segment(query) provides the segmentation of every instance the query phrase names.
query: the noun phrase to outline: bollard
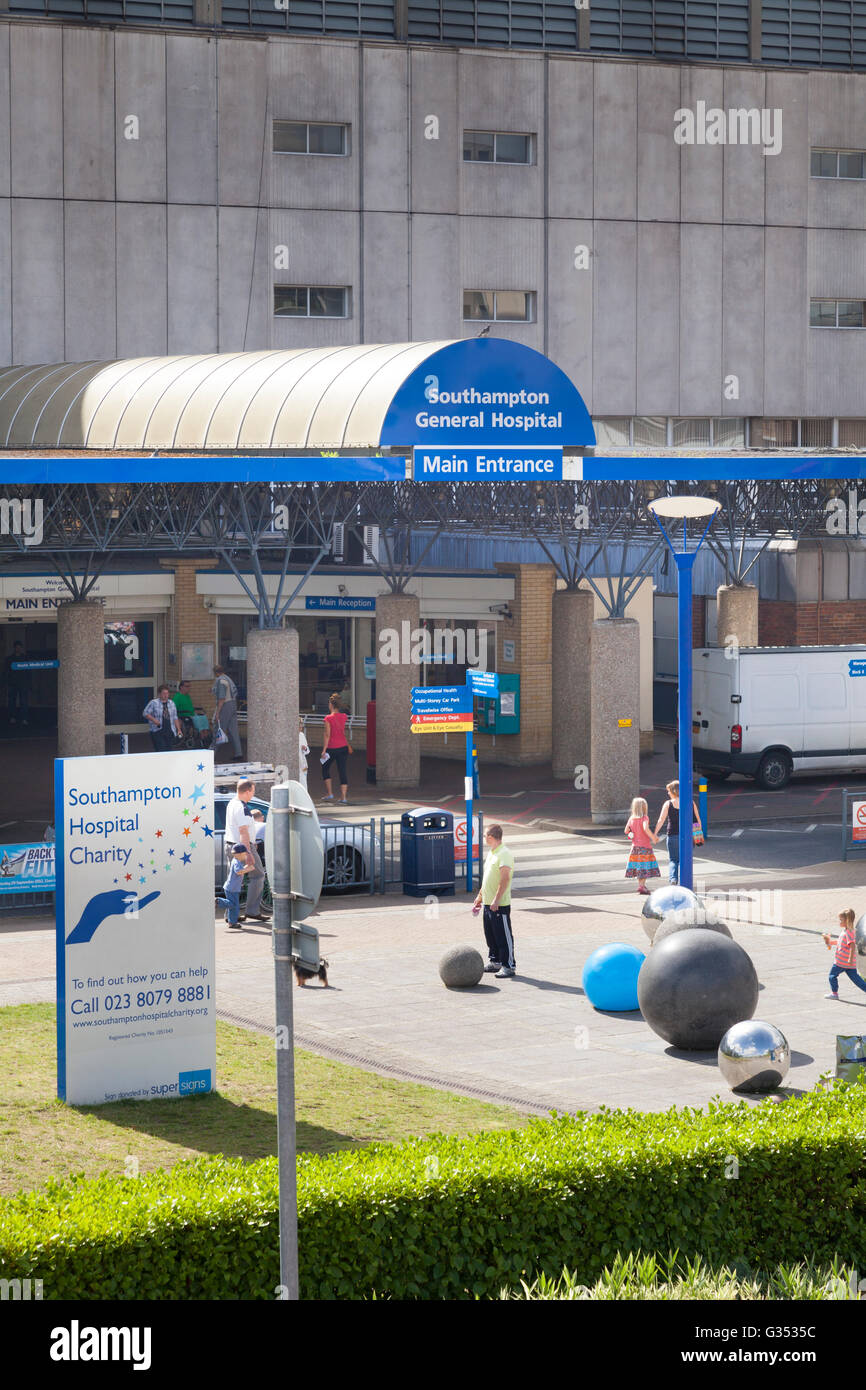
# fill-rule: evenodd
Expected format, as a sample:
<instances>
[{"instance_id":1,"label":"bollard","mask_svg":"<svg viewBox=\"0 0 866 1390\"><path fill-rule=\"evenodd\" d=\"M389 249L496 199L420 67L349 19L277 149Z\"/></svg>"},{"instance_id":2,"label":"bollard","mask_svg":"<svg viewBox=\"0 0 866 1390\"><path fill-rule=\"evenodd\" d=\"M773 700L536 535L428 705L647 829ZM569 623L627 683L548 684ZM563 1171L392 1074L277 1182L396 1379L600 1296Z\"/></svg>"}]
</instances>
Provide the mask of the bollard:
<instances>
[{"instance_id":1,"label":"bollard","mask_svg":"<svg viewBox=\"0 0 866 1390\"><path fill-rule=\"evenodd\" d=\"M706 782L698 784L698 809L705 842L708 837L708 787Z\"/></svg>"}]
</instances>

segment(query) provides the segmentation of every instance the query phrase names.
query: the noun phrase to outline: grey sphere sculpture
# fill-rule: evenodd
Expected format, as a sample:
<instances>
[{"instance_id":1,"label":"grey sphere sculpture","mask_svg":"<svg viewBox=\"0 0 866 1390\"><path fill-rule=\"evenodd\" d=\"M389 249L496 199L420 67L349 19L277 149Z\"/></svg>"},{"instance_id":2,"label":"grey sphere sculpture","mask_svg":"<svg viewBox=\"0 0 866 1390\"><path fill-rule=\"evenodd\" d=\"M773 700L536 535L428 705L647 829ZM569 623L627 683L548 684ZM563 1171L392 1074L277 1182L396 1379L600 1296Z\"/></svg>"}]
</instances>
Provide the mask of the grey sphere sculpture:
<instances>
[{"instance_id":1,"label":"grey sphere sculpture","mask_svg":"<svg viewBox=\"0 0 866 1390\"><path fill-rule=\"evenodd\" d=\"M451 948L443 955L439 963L439 975L447 988L468 988L478 985L482 978L484 969L484 962L480 953L473 946L459 945Z\"/></svg>"},{"instance_id":2,"label":"grey sphere sculpture","mask_svg":"<svg viewBox=\"0 0 866 1390\"><path fill-rule=\"evenodd\" d=\"M638 1002L645 1019L653 1031L677 1048L696 1051L716 1049L727 1030L735 1023L751 1018L758 1003L759 991L757 975L750 957L736 942L719 932L693 927L669 935L654 946L641 969L638 981Z\"/></svg>"},{"instance_id":3,"label":"grey sphere sculpture","mask_svg":"<svg viewBox=\"0 0 866 1390\"><path fill-rule=\"evenodd\" d=\"M866 913L857 920L855 927L855 941L858 956L866 958Z\"/></svg>"},{"instance_id":4,"label":"grey sphere sculpture","mask_svg":"<svg viewBox=\"0 0 866 1390\"><path fill-rule=\"evenodd\" d=\"M669 913L657 924L653 939L653 947L674 933L685 930L698 928L717 932L732 939L732 934L728 926L715 913L714 909L702 907L688 908Z\"/></svg>"},{"instance_id":5,"label":"grey sphere sculpture","mask_svg":"<svg viewBox=\"0 0 866 1390\"><path fill-rule=\"evenodd\" d=\"M718 1062L722 1074L732 1090L748 1093L773 1090L781 1085L790 1067L790 1047L783 1033L773 1025L760 1020L750 1019L735 1024L727 1030L719 1045Z\"/></svg>"},{"instance_id":6,"label":"grey sphere sculpture","mask_svg":"<svg viewBox=\"0 0 866 1390\"><path fill-rule=\"evenodd\" d=\"M642 925L649 939L653 941L658 924L669 913L675 910L701 906L699 900L692 891L677 884L668 884L654 890L645 900L642 910Z\"/></svg>"}]
</instances>

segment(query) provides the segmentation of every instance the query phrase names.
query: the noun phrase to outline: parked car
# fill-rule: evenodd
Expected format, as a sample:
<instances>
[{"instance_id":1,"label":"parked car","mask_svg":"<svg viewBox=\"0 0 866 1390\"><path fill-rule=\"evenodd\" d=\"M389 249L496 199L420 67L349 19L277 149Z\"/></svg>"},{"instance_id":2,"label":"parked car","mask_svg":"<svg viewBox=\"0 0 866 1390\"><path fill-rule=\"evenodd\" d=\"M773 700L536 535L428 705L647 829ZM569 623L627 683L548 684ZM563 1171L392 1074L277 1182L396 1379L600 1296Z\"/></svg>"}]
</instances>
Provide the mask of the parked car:
<instances>
[{"instance_id":1,"label":"parked car","mask_svg":"<svg viewBox=\"0 0 866 1390\"><path fill-rule=\"evenodd\" d=\"M319 817L324 846L324 866L323 893L341 893L368 890L371 876L378 878L380 874L380 837L372 836L369 826L360 826L326 817ZM221 895L226 876L224 844L227 805L234 798L232 793L216 792L214 799L214 848L215 890ZM248 803L251 810L260 810L266 821L270 806L269 802L253 796Z\"/></svg>"}]
</instances>

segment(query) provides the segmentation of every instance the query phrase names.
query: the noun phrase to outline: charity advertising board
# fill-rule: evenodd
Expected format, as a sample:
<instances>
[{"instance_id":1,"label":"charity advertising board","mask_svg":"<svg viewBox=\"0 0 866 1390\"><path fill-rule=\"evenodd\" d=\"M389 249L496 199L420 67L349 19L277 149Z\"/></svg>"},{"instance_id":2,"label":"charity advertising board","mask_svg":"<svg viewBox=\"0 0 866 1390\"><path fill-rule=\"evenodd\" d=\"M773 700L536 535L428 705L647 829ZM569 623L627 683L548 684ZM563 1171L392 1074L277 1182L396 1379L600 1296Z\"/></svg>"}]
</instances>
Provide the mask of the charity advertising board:
<instances>
[{"instance_id":1,"label":"charity advertising board","mask_svg":"<svg viewBox=\"0 0 866 1390\"><path fill-rule=\"evenodd\" d=\"M0 844L0 893L49 893L55 890L55 844L42 842L37 844Z\"/></svg>"},{"instance_id":2,"label":"charity advertising board","mask_svg":"<svg viewBox=\"0 0 866 1390\"><path fill-rule=\"evenodd\" d=\"M193 751L56 759L55 782L58 1096L72 1104L98 1104L123 1099L160 1099L211 1091L215 1084L215 983L213 793L213 752Z\"/></svg>"},{"instance_id":3,"label":"charity advertising board","mask_svg":"<svg viewBox=\"0 0 866 1390\"><path fill-rule=\"evenodd\" d=\"M860 800L852 801L852 840L857 841L866 841L866 801Z\"/></svg>"}]
</instances>

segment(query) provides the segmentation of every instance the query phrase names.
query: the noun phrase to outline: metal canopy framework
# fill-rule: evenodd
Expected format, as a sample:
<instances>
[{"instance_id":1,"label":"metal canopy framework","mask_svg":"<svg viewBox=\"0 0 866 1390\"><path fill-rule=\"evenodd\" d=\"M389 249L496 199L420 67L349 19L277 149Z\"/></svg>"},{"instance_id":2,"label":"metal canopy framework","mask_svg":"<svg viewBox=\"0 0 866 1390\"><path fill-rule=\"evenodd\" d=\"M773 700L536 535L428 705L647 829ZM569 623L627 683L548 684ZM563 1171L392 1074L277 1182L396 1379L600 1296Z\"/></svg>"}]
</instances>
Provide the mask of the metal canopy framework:
<instances>
[{"instance_id":1,"label":"metal canopy framework","mask_svg":"<svg viewBox=\"0 0 866 1390\"><path fill-rule=\"evenodd\" d=\"M611 616L620 616L636 585L648 570L660 541L646 503L654 497L705 491L722 503L712 542L730 583L746 583L756 555L773 539L826 536L827 501L848 491L846 481L801 480L769 483L741 482L678 484L667 482L446 483L168 484L58 484L35 489L4 485L6 508L38 499L43 507L41 544L34 548L22 532L7 534L12 513L0 518L0 567L46 558L63 578L73 598L84 598L112 560L175 554L215 554L232 570L258 609L262 626L278 626L304 582L332 549L336 525L351 529L392 592L403 592L443 531L536 540L569 587L588 581ZM380 553L374 556L364 540L368 527L378 527ZM281 578L274 598L265 579L276 572ZM593 578L601 557L607 577L602 585ZM634 541L646 544L636 559ZM304 577L288 576L300 566Z\"/></svg>"}]
</instances>

